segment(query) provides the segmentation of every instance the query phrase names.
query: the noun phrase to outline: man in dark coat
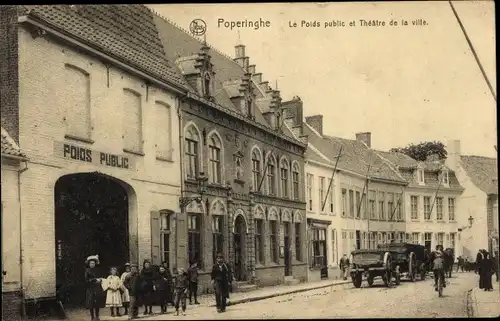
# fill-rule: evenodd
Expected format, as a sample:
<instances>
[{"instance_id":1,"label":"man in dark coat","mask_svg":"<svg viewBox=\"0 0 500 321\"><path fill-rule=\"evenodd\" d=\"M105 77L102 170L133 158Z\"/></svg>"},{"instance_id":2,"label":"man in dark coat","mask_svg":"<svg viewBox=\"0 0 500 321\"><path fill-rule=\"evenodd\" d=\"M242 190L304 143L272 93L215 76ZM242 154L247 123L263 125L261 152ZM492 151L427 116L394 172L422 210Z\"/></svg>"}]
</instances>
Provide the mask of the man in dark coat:
<instances>
[{"instance_id":1,"label":"man in dark coat","mask_svg":"<svg viewBox=\"0 0 500 321\"><path fill-rule=\"evenodd\" d=\"M484 258L484 254L483 249L480 249L477 255L476 260L476 273L480 274L479 275L479 287L480 289L484 289L484 275L482 272L482 261Z\"/></svg>"},{"instance_id":2,"label":"man in dark coat","mask_svg":"<svg viewBox=\"0 0 500 321\"><path fill-rule=\"evenodd\" d=\"M349 259L346 254L343 254L342 258L340 260L339 265L342 272L342 276L344 280L347 280L348 276L348 272L349 266L350 264Z\"/></svg>"},{"instance_id":3,"label":"man in dark coat","mask_svg":"<svg viewBox=\"0 0 500 321\"><path fill-rule=\"evenodd\" d=\"M228 295L230 278L231 278L230 271L227 265L225 264L221 253L218 253L216 260L218 261L216 263L213 267L211 274L211 282L214 287L215 291L215 296L216 302L217 312L225 312L226 308L226 300Z\"/></svg>"},{"instance_id":4,"label":"man in dark coat","mask_svg":"<svg viewBox=\"0 0 500 321\"><path fill-rule=\"evenodd\" d=\"M152 315L152 308L154 297L154 291L155 289L154 282L156 278L156 272L152 266L149 260L144 260L143 268L140 274L141 284L141 290L142 298L144 306L144 315Z\"/></svg>"},{"instance_id":5,"label":"man in dark coat","mask_svg":"<svg viewBox=\"0 0 500 321\"><path fill-rule=\"evenodd\" d=\"M187 272L189 276L189 305L193 304L192 298L194 294L194 304L199 304L198 299L197 301L198 281L198 267L197 262L193 260L190 265Z\"/></svg>"},{"instance_id":6,"label":"man in dark coat","mask_svg":"<svg viewBox=\"0 0 500 321\"><path fill-rule=\"evenodd\" d=\"M138 266L135 264L131 264L131 270L130 274L126 277L124 281L124 285L129 291L130 300L129 307L129 320L131 320L138 317L138 305L137 298L140 296L141 284L140 276L138 270Z\"/></svg>"},{"instance_id":7,"label":"man in dark coat","mask_svg":"<svg viewBox=\"0 0 500 321\"><path fill-rule=\"evenodd\" d=\"M482 288L486 291L491 291L493 290L492 281L492 276L494 268L494 265L489 253L485 251L484 253L483 251L483 257L481 261L481 266L480 268L481 274L480 278L482 279Z\"/></svg>"}]
</instances>

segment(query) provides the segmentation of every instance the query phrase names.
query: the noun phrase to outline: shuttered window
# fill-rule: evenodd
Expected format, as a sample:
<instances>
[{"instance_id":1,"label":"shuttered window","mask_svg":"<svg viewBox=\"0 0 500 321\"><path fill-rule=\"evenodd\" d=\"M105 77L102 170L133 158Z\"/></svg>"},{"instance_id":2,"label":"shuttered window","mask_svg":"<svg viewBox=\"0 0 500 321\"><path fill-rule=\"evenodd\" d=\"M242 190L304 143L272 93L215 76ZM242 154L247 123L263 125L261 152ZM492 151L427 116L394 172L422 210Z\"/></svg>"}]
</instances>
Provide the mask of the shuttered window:
<instances>
[{"instance_id":1,"label":"shuttered window","mask_svg":"<svg viewBox=\"0 0 500 321\"><path fill-rule=\"evenodd\" d=\"M155 132L155 136L156 156L168 160L172 160L173 153L172 152L172 116L171 114L172 110L169 104L160 102L156 102L156 106L155 117L156 121Z\"/></svg>"},{"instance_id":2,"label":"shuttered window","mask_svg":"<svg viewBox=\"0 0 500 321\"><path fill-rule=\"evenodd\" d=\"M143 149L142 136L142 117L141 96L134 92L126 89L124 89L123 98L123 110L122 114L123 120L123 131L124 149L133 152L142 153Z\"/></svg>"},{"instance_id":3,"label":"shuttered window","mask_svg":"<svg viewBox=\"0 0 500 321\"><path fill-rule=\"evenodd\" d=\"M64 84L65 82L64 92L66 104L65 113L64 117L66 126L66 135L86 139L91 139L91 115L90 111L91 105L90 78L89 73L77 67L67 64L65 65Z\"/></svg>"}]
</instances>

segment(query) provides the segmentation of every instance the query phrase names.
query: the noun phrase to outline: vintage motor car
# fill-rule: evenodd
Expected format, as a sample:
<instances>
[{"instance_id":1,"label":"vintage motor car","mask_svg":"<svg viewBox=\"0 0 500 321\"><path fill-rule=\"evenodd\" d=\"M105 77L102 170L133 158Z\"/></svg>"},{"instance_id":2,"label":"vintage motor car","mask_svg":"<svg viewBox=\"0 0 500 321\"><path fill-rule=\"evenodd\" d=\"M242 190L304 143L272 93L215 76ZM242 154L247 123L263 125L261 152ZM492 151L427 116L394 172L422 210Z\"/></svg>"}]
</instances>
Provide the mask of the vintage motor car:
<instances>
[{"instance_id":1,"label":"vintage motor car","mask_svg":"<svg viewBox=\"0 0 500 321\"><path fill-rule=\"evenodd\" d=\"M369 286L372 286L376 277L381 277L385 285L386 286L390 286L394 277L396 285L400 285L400 279L399 266L396 265L393 259L394 254L391 250L371 249L360 249L351 252L350 259L350 273L353 284L356 288L360 288L362 284L363 279L367 280Z\"/></svg>"},{"instance_id":2,"label":"vintage motor car","mask_svg":"<svg viewBox=\"0 0 500 321\"><path fill-rule=\"evenodd\" d=\"M383 250L388 250L392 252L395 263L399 268L401 274L406 276L412 282L416 281L416 275L420 276L420 280L424 280L426 275L429 258L426 252L425 246L417 244L405 243L392 243L388 244L379 244L376 248Z\"/></svg>"}]
</instances>

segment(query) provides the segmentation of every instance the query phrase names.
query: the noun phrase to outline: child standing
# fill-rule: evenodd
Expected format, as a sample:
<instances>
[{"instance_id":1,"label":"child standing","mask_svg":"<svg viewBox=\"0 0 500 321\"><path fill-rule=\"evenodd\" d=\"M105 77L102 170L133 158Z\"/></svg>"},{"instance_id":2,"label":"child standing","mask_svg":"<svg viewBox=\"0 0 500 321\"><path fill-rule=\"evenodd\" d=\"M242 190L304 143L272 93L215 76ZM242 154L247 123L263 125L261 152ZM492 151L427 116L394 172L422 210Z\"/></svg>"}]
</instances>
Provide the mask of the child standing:
<instances>
[{"instance_id":1,"label":"child standing","mask_svg":"<svg viewBox=\"0 0 500 321\"><path fill-rule=\"evenodd\" d=\"M179 268L176 275L174 280L175 296L175 304L176 314L179 315L179 306L181 303L182 311L182 315L186 315L185 310L186 312L186 298L188 291L189 281L187 273L185 272L183 268Z\"/></svg>"},{"instance_id":2,"label":"child standing","mask_svg":"<svg viewBox=\"0 0 500 321\"><path fill-rule=\"evenodd\" d=\"M115 307L116 309L116 316L121 316L119 309L122 305L122 297L123 285L121 279L117 275L117 268L113 266L110 270L110 274L106 280L103 284L103 289L107 290L106 299L106 307L109 307L111 311L111 316L114 317L115 315Z\"/></svg>"},{"instance_id":3,"label":"child standing","mask_svg":"<svg viewBox=\"0 0 500 321\"><path fill-rule=\"evenodd\" d=\"M128 310L130 303L130 296L129 291L125 286L124 289L122 296L122 300L123 306L125 310L124 314L126 315L128 314ZM131 268L130 263L126 263L125 266L125 272L122 273L121 278L120 278L123 284L125 284L125 280L128 275L130 274L131 270ZM118 314L119 312L119 307L118 309Z\"/></svg>"}]
</instances>

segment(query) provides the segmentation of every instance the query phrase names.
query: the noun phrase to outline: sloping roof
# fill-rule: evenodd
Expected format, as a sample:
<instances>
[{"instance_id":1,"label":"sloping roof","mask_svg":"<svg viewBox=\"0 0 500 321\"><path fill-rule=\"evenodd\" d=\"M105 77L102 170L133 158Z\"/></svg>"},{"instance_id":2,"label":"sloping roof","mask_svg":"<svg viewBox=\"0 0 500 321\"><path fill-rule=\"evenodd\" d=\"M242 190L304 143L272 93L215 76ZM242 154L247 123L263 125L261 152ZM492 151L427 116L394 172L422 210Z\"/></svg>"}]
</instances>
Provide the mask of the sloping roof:
<instances>
[{"instance_id":1,"label":"sloping roof","mask_svg":"<svg viewBox=\"0 0 500 321\"><path fill-rule=\"evenodd\" d=\"M28 13L30 17L40 20L70 36L129 65L133 66L161 80L186 88L189 86L172 62L167 60L164 53L163 45L159 37L153 17L153 13L146 7L142 5L101 5L34 5L24 6L20 13Z\"/></svg>"},{"instance_id":2,"label":"sloping roof","mask_svg":"<svg viewBox=\"0 0 500 321\"><path fill-rule=\"evenodd\" d=\"M402 153L396 152L391 152L381 151L377 150L376 152L380 154L383 157L396 166L402 168L416 168L418 165L418 161Z\"/></svg>"},{"instance_id":3,"label":"sloping roof","mask_svg":"<svg viewBox=\"0 0 500 321\"><path fill-rule=\"evenodd\" d=\"M347 170L362 175L367 175L368 167L371 165L369 175L372 178L398 182L405 182L405 180L380 157L371 149L361 142L354 140L328 136L320 136L316 133L306 124L304 127L304 135L308 135L309 143L317 149L324 155L330 159L330 164L334 164L342 146L342 154L338 162L337 168L340 170Z\"/></svg>"},{"instance_id":4,"label":"sloping roof","mask_svg":"<svg viewBox=\"0 0 500 321\"><path fill-rule=\"evenodd\" d=\"M21 157L25 157L25 156L21 151L19 147L16 143L11 137L6 130L2 127L1 128L1 154L4 155L16 156Z\"/></svg>"},{"instance_id":5,"label":"sloping roof","mask_svg":"<svg viewBox=\"0 0 500 321\"><path fill-rule=\"evenodd\" d=\"M474 184L483 191L488 194L498 194L498 174L497 159L493 158L478 156L461 156L461 162L463 167Z\"/></svg>"}]
</instances>

